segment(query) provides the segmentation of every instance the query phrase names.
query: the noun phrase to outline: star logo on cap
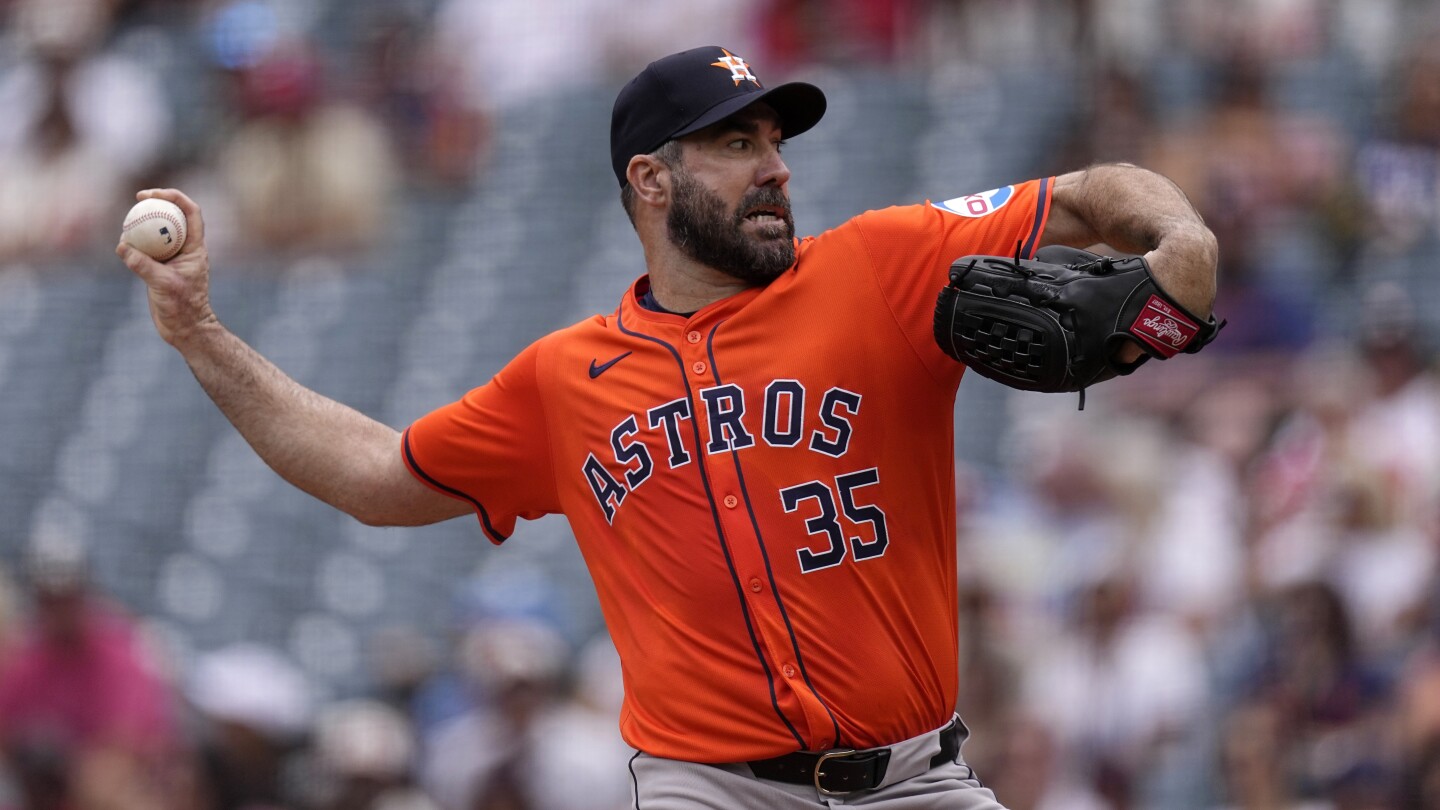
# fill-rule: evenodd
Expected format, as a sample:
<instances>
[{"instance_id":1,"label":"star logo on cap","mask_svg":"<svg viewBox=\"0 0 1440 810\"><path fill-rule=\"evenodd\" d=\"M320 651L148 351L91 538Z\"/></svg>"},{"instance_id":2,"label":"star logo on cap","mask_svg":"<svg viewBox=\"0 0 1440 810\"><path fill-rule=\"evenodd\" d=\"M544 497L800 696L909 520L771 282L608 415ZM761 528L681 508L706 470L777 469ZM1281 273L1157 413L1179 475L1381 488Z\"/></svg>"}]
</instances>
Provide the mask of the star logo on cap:
<instances>
[{"instance_id":1,"label":"star logo on cap","mask_svg":"<svg viewBox=\"0 0 1440 810\"><path fill-rule=\"evenodd\" d=\"M752 81L757 87L761 86L759 81L751 72L744 59L732 54L727 49L721 48L723 55L717 62L709 63L713 66L729 70L736 87L744 80Z\"/></svg>"}]
</instances>

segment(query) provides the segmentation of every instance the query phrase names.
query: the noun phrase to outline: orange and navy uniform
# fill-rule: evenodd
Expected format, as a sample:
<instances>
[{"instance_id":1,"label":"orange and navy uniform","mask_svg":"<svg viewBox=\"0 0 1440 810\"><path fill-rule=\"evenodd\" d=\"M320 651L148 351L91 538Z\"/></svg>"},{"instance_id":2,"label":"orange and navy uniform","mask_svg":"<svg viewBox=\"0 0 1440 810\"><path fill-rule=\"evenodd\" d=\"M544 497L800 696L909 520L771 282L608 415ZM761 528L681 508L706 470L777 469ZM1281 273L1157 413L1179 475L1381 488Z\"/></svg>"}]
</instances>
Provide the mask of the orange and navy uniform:
<instances>
[{"instance_id":1,"label":"orange and navy uniform","mask_svg":"<svg viewBox=\"0 0 1440 810\"><path fill-rule=\"evenodd\" d=\"M654 756L701 762L745 762L795 751L887 745L939 727L952 715L957 690L957 643L953 408L963 368L942 353L931 336L934 301L952 261L965 254L1033 254L1048 215L1050 177L945 202L866 212L821 235L797 240L797 262L770 284L715 302L688 316L654 311L639 304L649 280L640 278L613 312L550 334L528 347L488 383L413 423L404 434L402 451L412 472L429 486L470 503L492 542L504 542L518 519L565 513L595 582L605 620L621 656L626 694L619 725L627 743Z\"/></svg>"}]
</instances>

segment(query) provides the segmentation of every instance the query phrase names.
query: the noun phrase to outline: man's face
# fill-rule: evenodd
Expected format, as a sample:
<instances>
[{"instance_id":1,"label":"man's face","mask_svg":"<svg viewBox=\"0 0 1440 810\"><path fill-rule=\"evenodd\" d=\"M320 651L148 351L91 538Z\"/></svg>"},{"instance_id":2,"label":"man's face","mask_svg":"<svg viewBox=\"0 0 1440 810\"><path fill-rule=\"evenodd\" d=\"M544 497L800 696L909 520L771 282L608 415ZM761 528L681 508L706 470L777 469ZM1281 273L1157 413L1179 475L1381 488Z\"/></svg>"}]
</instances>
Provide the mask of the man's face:
<instances>
[{"instance_id":1,"label":"man's face","mask_svg":"<svg viewBox=\"0 0 1440 810\"><path fill-rule=\"evenodd\" d=\"M682 162L672 167L672 202L667 218L669 238L686 256L735 278L755 284L767 284L795 262L794 224L788 197L789 170L780 158L781 139L777 116L764 104L758 104L685 139Z\"/></svg>"}]
</instances>

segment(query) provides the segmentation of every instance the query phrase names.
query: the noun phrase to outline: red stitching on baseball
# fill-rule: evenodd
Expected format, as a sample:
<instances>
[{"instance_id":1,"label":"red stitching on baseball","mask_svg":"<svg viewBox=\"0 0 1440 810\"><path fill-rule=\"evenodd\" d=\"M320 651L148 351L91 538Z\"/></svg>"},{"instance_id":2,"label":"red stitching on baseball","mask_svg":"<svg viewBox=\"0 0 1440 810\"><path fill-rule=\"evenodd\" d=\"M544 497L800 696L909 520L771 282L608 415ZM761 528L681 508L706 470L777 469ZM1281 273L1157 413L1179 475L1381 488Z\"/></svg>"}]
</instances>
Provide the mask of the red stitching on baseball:
<instances>
[{"instance_id":1,"label":"red stitching on baseball","mask_svg":"<svg viewBox=\"0 0 1440 810\"><path fill-rule=\"evenodd\" d=\"M127 234L135 227L153 218L159 217L167 220L176 228L178 236L175 249L165 258L173 257L181 248L186 237L185 224L166 211L152 211L142 215L124 226L123 233Z\"/></svg>"}]
</instances>

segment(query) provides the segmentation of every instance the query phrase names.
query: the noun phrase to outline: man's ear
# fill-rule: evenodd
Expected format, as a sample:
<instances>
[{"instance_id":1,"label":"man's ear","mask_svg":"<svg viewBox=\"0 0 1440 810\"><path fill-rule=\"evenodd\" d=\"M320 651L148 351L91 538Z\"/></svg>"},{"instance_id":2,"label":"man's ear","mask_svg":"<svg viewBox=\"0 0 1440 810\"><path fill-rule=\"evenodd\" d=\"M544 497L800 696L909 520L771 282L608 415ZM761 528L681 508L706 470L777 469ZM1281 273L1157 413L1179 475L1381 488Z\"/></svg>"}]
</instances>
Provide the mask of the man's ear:
<instances>
[{"instance_id":1,"label":"man's ear","mask_svg":"<svg viewBox=\"0 0 1440 810\"><path fill-rule=\"evenodd\" d=\"M653 206L662 206L668 201L670 186L670 169L664 162L650 155L637 155L632 157L627 167L627 181L632 188L637 200Z\"/></svg>"}]
</instances>

